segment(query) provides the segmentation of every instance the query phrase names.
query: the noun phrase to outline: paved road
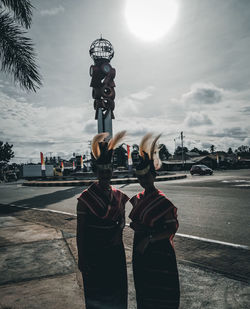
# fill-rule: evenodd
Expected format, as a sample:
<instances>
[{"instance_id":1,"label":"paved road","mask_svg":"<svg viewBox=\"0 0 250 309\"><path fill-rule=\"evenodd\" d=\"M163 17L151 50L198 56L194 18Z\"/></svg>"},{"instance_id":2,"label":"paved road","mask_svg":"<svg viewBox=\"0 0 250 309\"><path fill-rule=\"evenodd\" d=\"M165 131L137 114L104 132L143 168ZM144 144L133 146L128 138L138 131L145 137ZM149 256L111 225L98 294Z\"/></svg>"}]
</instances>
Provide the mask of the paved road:
<instances>
[{"instance_id":1,"label":"paved road","mask_svg":"<svg viewBox=\"0 0 250 309\"><path fill-rule=\"evenodd\" d=\"M250 170L233 171L215 172L215 176L191 176L189 175L187 179L157 183L157 187L165 193L178 208L179 220L180 224L179 233L212 239L232 243L250 246L250 224L249 220L250 216ZM71 213L75 213L76 198L83 188L77 187L69 187L65 188L57 187L44 188L36 187L22 187L21 183L11 183L9 184L0 184L0 203L5 204L12 203L19 206L34 207L36 208L57 210ZM138 184L131 184L126 186L118 186L131 197L142 189ZM127 209L127 214L132 207L128 204Z\"/></svg>"}]
</instances>

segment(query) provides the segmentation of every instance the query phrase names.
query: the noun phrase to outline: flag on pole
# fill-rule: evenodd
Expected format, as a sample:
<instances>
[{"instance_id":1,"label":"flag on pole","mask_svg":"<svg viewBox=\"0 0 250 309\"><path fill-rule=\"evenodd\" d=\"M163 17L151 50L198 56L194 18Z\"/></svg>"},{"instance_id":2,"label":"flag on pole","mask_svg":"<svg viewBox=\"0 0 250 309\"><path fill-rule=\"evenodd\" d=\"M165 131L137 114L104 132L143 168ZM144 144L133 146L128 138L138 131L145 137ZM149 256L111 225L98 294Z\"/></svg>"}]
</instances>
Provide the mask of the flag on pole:
<instances>
[{"instance_id":1,"label":"flag on pole","mask_svg":"<svg viewBox=\"0 0 250 309\"><path fill-rule=\"evenodd\" d=\"M64 164L62 160L61 162L61 172L65 171L64 170Z\"/></svg>"},{"instance_id":2,"label":"flag on pole","mask_svg":"<svg viewBox=\"0 0 250 309\"><path fill-rule=\"evenodd\" d=\"M220 162L218 153L216 155L217 163L219 166L219 162Z\"/></svg>"},{"instance_id":3,"label":"flag on pole","mask_svg":"<svg viewBox=\"0 0 250 309\"><path fill-rule=\"evenodd\" d=\"M83 169L83 157L81 155L81 169Z\"/></svg>"},{"instance_id":4,"label":"flag on pole","mask_svg":"<svg viewBox=\"0 0 250 309\"><path fill-rule=\"evenodd\" d=\"M128 168L129 170L132 169L132 163L133 165L132 161L130 149L130 145L127 144L127 149L128 163Z\"/></svg>"},{"instance_id":5,"label":"flag on pole","mask_svg":"<svg viewBox=\"0 0 250 309\"><path fill-rule=\"evenodd\" d=\"M42 152L40 152L41 166L41 170L45 170L45 166L44 157Z\"/></svg>"}]
</instances>

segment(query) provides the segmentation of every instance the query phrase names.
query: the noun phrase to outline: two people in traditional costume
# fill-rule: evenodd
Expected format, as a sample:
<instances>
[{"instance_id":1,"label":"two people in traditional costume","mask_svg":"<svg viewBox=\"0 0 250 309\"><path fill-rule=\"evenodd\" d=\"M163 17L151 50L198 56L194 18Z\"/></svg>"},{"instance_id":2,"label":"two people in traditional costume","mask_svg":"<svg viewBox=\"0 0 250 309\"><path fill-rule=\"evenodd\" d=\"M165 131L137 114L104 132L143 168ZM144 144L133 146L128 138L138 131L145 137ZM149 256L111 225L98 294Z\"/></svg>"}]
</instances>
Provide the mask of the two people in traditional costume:
<instances>
[{"instance_id":1,"label":"two people in traditional costume","mask_svg":"<svg viewBox=\"0 0 250 309\"><path fill-rule=\"evenodd\" d=\"M125 223L125 204L129 199L127 195L111 186L112 168L111 160L114 148L125 134L125 131L119 133L110 141L106 143L107 133L101 133L94 137L92 144L92 151L94 164L98 181L85 190L78 199L77 210L77 226L78 266L83 275L86 309L108 308L127 309L127 279L126 262L122 234ZM142 140L139 148L140 158L140 164L136 166L136 173L138 180L144 191L136 195L130 199L133 208L129 216L131 220L130 226L134 231L133 256L133 270L137 304L137 309L178 308L180 295L179 286L179 279L173 242L173 238L178 228L177 209L167 198L163 193L155 188L154 183L156 173L155 169L160 166L157 154L157 142L160 135L153 139L152 134L146 134Z\"/></svg>"}]
</instances>

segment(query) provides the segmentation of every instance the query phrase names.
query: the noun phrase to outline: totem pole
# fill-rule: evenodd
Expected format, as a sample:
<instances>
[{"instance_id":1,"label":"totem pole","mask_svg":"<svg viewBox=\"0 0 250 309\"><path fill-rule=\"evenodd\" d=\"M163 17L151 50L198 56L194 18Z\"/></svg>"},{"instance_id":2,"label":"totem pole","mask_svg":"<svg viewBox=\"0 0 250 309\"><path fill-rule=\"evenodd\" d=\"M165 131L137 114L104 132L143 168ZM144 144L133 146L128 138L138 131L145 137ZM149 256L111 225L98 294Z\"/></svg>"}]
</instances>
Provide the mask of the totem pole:
<instances>
[{"instance_id":1,"label":"totem pole","mask_svg":"<svg viewBox=\"0 0 250 309\"><path fill-rule=\"evenodd\" d=\"M96 40L91 44L89 52L91 57L94 61L94 65L91 65L90 70L90 76L92 77L90 85L93 88L92 93L92 98L94 99L95 119L98 120L98 133L107 132L110 134L110 139L112 136L112 119L115 118L113 113L115 105L114 99L115 97L115 84L114 79L116 74L116 70L110 65L110 61L114 55L114 50L112 44L108 40L101 38Z\"/></svg>"}]
</instances>

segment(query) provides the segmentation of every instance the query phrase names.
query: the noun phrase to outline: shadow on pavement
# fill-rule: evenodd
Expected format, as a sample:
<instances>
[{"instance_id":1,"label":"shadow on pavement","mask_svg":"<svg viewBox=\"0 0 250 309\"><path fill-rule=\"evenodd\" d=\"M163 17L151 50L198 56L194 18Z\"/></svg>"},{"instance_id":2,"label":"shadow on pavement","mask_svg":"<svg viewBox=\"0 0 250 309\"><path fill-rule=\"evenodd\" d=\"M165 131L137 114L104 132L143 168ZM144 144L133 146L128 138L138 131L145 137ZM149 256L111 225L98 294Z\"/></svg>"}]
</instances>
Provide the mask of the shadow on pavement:
<instances>
[{"instance_id":1,"label":"shadow on pavement","mask_svg":"<svg viewBox=\"0 0 250 309\"><path fill-rule=\"evenodd\" d=\"M18 207L19 206L34 208L46 208L47 206L52 204L61 202L74 196L81 193L84 189L81 187L75 187L70 189L62 190L58 190L58 191L46 194L42 194L37 196L21 200L10 203L10 204ZM2 204L0 204L1 206L5 206ZM77 199L76 202L77 204Z\"/></svg>"}]
</instances>

